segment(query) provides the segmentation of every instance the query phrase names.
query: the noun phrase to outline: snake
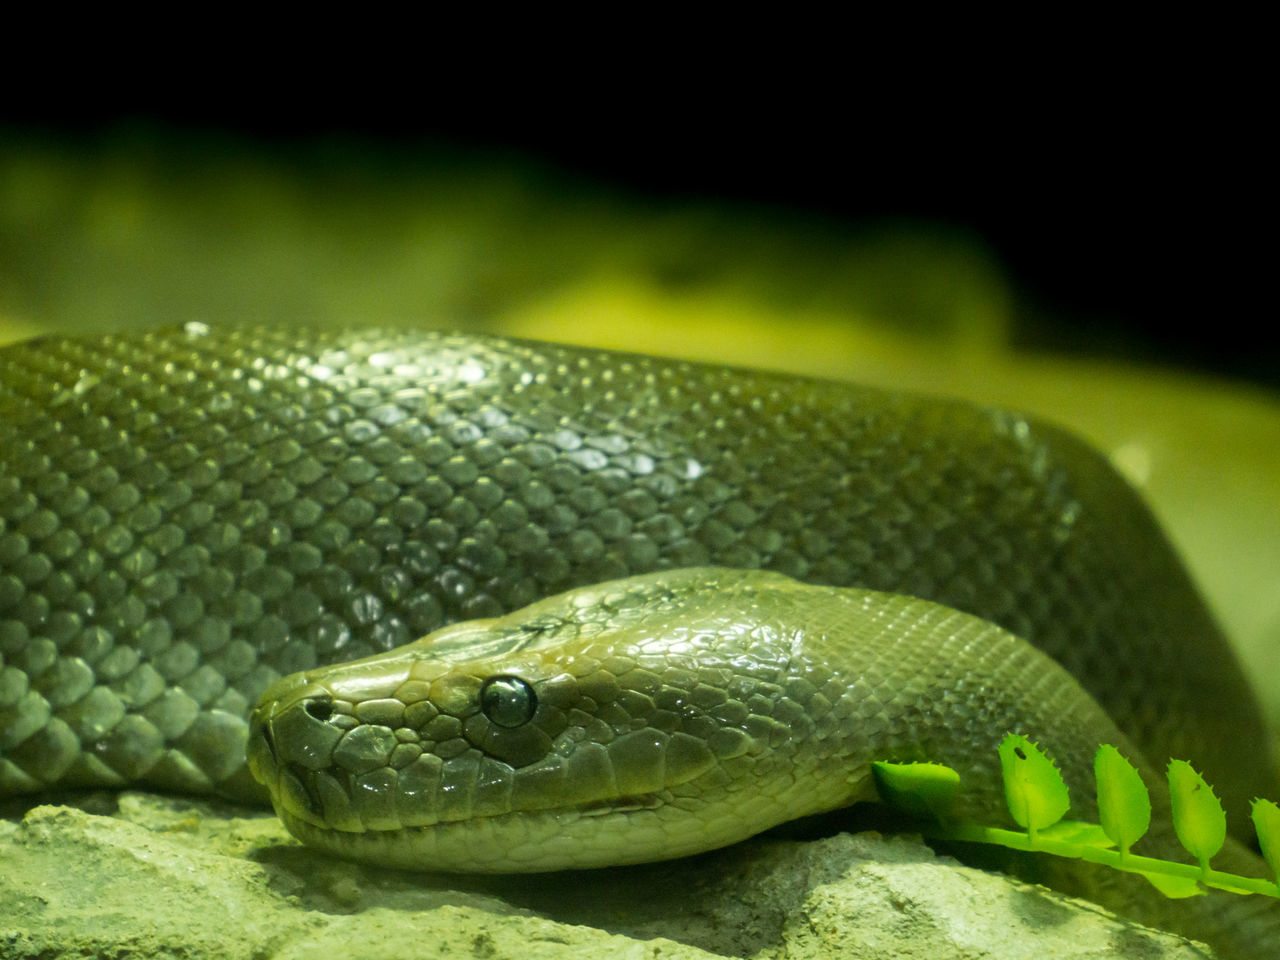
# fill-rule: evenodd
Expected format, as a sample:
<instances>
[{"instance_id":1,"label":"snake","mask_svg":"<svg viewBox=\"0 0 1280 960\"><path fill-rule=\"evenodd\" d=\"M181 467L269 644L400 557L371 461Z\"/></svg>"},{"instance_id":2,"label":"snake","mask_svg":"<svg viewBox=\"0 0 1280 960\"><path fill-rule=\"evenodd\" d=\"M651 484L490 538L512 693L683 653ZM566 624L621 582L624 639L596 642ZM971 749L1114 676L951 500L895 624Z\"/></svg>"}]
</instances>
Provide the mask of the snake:
<instances>
[{"instance_id":1,"label":"snake","mask_svg":"<svg viewBox=\"0 0 1280 960\"><path fill-rule=\"evenodd\" d=\"M1104 457L1066 431L1015 412L906 392L595 349L425 330L186 324L138 333L45 337L0 348L0 797L129 785L271 805L302 841L343 856L419 870L504 872L599 867L675 857L728 845L795 817L875 799L871 760L936 759L962 772L965 810L998 822L1005 814L994 745L1011 729L1043 741L1087 816L1096 744L1121 744L1153 783L1152 762L1178 756L1211 773L1237 829L1250 796L1278 796L1275 757L1241 666L1147 506ZM1047 867L1053 881L1132 915L1209 940L1226 955L1258 956L1280 929L1273 903L1217 896L1172 904L1109 871ZM1166 804L1156 790L1152 850L1176 850ZM1242 845L1228 841L1227 863L1266 870Z\"/></svg>"}]
</instances>

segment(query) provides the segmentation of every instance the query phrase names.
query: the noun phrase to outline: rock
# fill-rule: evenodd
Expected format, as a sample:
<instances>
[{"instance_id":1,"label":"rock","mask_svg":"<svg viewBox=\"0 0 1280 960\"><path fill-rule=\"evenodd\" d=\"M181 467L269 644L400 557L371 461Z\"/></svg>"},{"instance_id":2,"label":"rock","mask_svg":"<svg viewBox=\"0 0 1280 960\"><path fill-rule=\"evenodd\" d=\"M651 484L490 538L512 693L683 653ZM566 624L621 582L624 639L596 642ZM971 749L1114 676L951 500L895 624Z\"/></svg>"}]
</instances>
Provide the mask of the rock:
<instances>
[{"instance_id":1,"label":"rock","mask_svg":"<svg viewBox=\"0 0 1280 960\"><path fill-rule=\"evenodd\" d=\"M479 878L383 871L326 858L297 845L271 815L206 801L127 793L73 806L36 806L0 825L0 958L154 957L298 960L374 957L385 960L426 956L525 960L614 957L629 960L888 958L1201 958L1212 955L1200 945L1117 918L1098 907L940 857L916 839L866 833L800 841L764 837L715 853L675 862L610 870L516 877Z\"/></svg>"}]
</instances>

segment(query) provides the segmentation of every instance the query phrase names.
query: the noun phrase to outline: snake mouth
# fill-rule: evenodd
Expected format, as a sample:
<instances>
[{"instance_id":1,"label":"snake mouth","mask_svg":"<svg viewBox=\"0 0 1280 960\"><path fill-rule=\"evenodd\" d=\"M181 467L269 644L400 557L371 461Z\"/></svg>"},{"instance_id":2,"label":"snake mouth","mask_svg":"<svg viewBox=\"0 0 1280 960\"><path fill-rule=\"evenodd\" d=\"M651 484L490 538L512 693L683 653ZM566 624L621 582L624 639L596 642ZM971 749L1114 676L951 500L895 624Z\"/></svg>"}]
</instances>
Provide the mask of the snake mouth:
<instances>
[{"instance_id":1,"label":"snake mouth","mask_svg":"<svg viewBox=\"0 0 1280 960\"><path fill-rule=\"evenodd\" d=\"M663 793L655 792L598 798L570 804L557 805L531 811L514 811L487 813L459 811L432 821L416 823L410 828L399 822L353 820L350 815L350 800L353 792L349 787L335 809L332 791L322 791L321 781L300 764L282 764L275 786L269 786L273 799L279 795L290 815L307 821L320 828L349 833L393 832L406 829L426 829L466 820L471 821L506 816L523 812L540 812L558 816L609 817L657 809L666 802Z\"/></svg>"},{"instance_id":2,"label":"snake mouth","mask_svg":"<svg viewBox=\"0 0 1280 960\"><path fill-rule=\"evenodd\" d=\"M795 800L757 789L735 800L728 790L713 804L696 778L654 790L588 794L568 787L567 764L548 765L543 775L555 777L541 784L536 769L506 770L505 786L496 789L479 771L487 762L439 762L434 793L397 790L395 780L405 772L386 768L362 777L340 779L329 770L309 770L305 765L279 759L280 735L272 737L269 724L255 732L252 753L255 774L266 784L276 811L289 832L306 845L341 858L410 870L449 873L526 873L617 866L679 857L735 843L787 819Z\"/></svg>"},{"instance_id":3,"label":"snake mouth","mask_svg":"<svg viewBox=\"0 0 1280 960\"><path fill-rule=\"evenodd\" d=\"M251 772L267 789L275 810L295 834L311 837L330 834L400 836L432 830L518 817L550 817L562 823L571 820L601 821L660 810L668 801L673 769L657 771L646 789L616 790L616 783L574 775L582 765L553 754L542 763L518 769L472 750L448 759L424 753L399 769L387 764L353 771L334 763L336 749L319 735L338 737L327 725L335 713L331 703L311 689L297 689L284 707L279 700L262 703L251 715L248 753ZM656 734L638 739L656 753L666 747L669 736Z\"/></svg>"},{"instance_id":4,"label":"snake mouth","mask_svg":"<svg viewBox=\"0 0 1280 960\"><path fill-rule=\"evenodd\" d=\"M473 801L469 807L442 808L438 798L449 794L447 788L434 796L437 802L418 805L413 824L394 818L386 812L415 798L406 794L377 794L376 809L355 810L351 794L360 795L360 783L345 790L330 771L315 771L278 757L270 723L255 728L250 754L255 775L266 785L276 812L288 831L306 845L342 858L409 870L451 873L517 873L600 867L666 858L707 848L707 836L697 819L692 820L668 790L589 799L579 803L561 802L534 809L484 810ZM742 836L730 836L723 843L735 842Z\"/></svg>"},{"instance_id":5,"label":"snake mouth","mask_svg":"<svg viewBox=\"0 0 1280 960\"><path fill-rule=\"evenodd\" d=\"M469 801L447 804L435 803L459 786L444 784L435 794L425 795L419 791L394 791L389 782L398 775L392 770L380 771L381 776L353 779L333 769L315 770L297 762L279 758L270 724L264 723L251 730L250 758L255 775L267 788L276 811L284 819L307 823L316 830L353 834L389 834L410 830L425 830L460 823L534 814L565 818L607 818L660 809L669 799L665 790L581 798L544 798L544 802L518 810L487 804L473 794ZM386 789L376 793L371 779L381 779ZM391 807L410 808L407 816L389 812ZM362 793L375 806L357 807Z\"/></svg>"},{"instance_id":6,"label":"snake mouth","mask_svg":"<svg viewBox=\"0 0 1280 960\"><path fill-rule=\"evenodd\" d=\"M309 846L343 858L419 871L470 873L534 872L599 867L671 858L733 843L785 819L784 807L765 795L753 816L721 815L708 807L698 781L703 773L720 774L713 756L676 734L640 730L615 740L614 766L603 745L589 744L516 770L473 749L447 759L424 753L400 768L386 765L358 772L333 764L334 750L318 750L316 739L296 735L323 725L324 704L295 696L285 712L270 704L259 705L252 716L249 754L252 773L266 787L276 812L290 833Z\"/></svg>"},{"instance_id":7,"label":"snake mouth","mask_svg":"<svg viewBox=\"0 0 1280 960\"><path fill-rule=\"evenodd\" d=\"M684 829L687 839L680 843L679 819L665 815L673 809L660 797L632 798L628 809L599 804L588 810L533 811L442 822L427 826L347 832L325 827L278 809L278 815L291 834L306 845L341 858L419 872L463 873L528 873L615 866L679 856L708 848L707 835L698 829ZM724 845L743 838L735 836L710 845Z\"/></svg>"}]
</instances>

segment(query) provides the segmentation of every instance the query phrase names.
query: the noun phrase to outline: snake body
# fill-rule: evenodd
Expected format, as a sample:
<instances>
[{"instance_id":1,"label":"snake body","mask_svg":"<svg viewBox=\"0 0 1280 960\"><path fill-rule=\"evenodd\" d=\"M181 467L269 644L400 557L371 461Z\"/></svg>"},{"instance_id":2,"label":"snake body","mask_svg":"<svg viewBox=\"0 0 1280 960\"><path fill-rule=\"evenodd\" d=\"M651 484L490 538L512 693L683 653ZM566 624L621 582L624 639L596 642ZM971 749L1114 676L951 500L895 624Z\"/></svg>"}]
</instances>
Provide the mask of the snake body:
<instances>
[{"instance_id":1,"label":"snake body","mask_svg":"<svg viewBox=\"0 0 1280 960\"><path fill-rule=\"evenodd\" d=\"M1099 455L1061 431L1008 412L848 385L568 347L407 331L308 331L190 326L129 336L44 339L0 349L0 794L34 793L61 786L137 784L263 800L244 760L251 706L275 683L255 726L254 764L293 830L334 848L378 828L394 834L447 819L438 805L415 813L373 788L425 758L460 777L445 793L471 821L497 821L510 796L567 793L593 778L619 789L554 820L562 862L531 853L523 869L671 856L735 840L781 819L866 796L865 763L879 754L935 755L985 779L992 745L1013 724L1047 740L1074 782L1088 783L1086 740L1119 727L1148 758L1182 757L1211 772L1237 825L1249 796L1278 794L1260 716L1235 659L1145 506ZM584 844L662 805L701 810L701 827L651 854L621 855L648 842L617 838L584 856ZM453 622L499 618L414 646L416 666L356 666L355 681L318 670L330 663L381 654ZM628 627L679 615L684 646L637 645ZM744 788L762 812L736 825L709 798ZM1230 922L1235 930L1276 929L1265 904ZM551 659L560 642L572 642L580 674ZM498 842L538 829L527 820L501 825ZM999 816L999 798L979 788L970 802ZM741 633L713 645L709 620ZM775 739L792 744L792 759L762 749ZM414 854L423 868L467 867ZM604 638L603 609L624 635ZM499 787L505 772L524 778L525 787Z\"/></svg>"}]
</instances>

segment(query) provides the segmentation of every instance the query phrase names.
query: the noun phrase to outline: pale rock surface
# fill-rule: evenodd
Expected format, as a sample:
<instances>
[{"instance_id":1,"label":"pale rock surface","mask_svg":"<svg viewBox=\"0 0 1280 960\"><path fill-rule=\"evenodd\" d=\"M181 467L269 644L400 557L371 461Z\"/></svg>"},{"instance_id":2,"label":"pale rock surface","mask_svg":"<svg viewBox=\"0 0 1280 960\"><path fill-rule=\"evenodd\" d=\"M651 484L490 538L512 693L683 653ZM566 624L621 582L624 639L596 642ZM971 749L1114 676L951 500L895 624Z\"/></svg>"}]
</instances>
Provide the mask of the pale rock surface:
<instances>
[{"instance_id":1,"label":"pale rock surface","mask_svg":"<svg viewBox=\"0 0 1280 960\"><path fill-rule=\"evenodd\" d=\"M275 960L402 958L693 960L748 957L752 960L871 960L1047 958L1211 958L1203 946L1118 919L1100 908L997 875L962 867L911 838L842 834L811 841L760 838L719 853L651 866L525 877L473 878L381 871L330 859L299 847L272 816L207 802L129 793L81 800L79 806L35 806L0 822L0 958L163 957Z\"/></svg>"}]
</instances>

